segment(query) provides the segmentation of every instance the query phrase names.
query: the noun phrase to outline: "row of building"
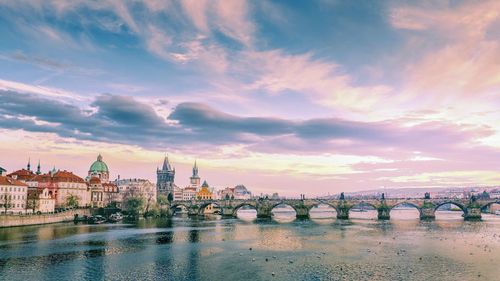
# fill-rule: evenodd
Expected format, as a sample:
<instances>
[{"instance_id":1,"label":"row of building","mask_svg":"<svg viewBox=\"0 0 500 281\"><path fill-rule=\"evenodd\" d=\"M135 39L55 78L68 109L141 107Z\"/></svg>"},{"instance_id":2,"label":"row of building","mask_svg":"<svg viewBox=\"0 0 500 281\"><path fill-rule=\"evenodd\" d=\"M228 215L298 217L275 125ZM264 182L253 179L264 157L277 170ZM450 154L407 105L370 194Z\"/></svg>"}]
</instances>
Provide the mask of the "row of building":
<instances>
[{"instance_id":1,"label":"row of building","mask_svg":"<svg viewBox=\"0 0 500 281\"><path fill-rule=\"evenodd\" d=\"M102 156L98 155L96 161L91 164L87 176L83 178L69 171L53 169L46 173L42 173L39 162L36 170L32 170L30 160L25 168L7 174L5 169L0 167L0 213L48 213L60 208L77 207L91 207L96 208L112 206L120 208L127 198L134 197L142 197L147 205L157 203L158 196L162 195L175 201L188 200L227 199L248 199L253 196L242 184L232 188L217 189L210 187L205 180L201 185L201 179L198 174L198 167L195 161L188 187L180 188L175 183L175 169L171 165L167 157L164 158L162 169L157 168L157 181L156 185L146 179L139 179L135 178L123 179L119 177L115 180L110 182L110 174L108 166L103 160Z\"/></svg>"},{"instance_id":2,"label":"row of building","mask_svg":"<svg viewBox=\"0 0 500 281\"><path fill-rule=\"evenodd\" d=\"M118 186L114 183L109 181L109 169L100 154L91 166L85 179L67 170L56 170L55 167L47 173L42 173L39 162L36 171L32 170L30 162L28 162L27 167L5 175L6 170L0 167L0 213L43 213L52 212L56 209L60 208L75 207L103 207L115 202L119 202L119 193Z\"/></svg>"},{"instance_id":3,"label":"row of building","mask_svg":"<svg viewBox=\"0 0 500 281\"><path fill-rule=\"evenodd\" d=\"M248 199L252 198L252 193L243 185L238 185L234 187L228 187L221 189L217 189L213 187L210 187L206 180L201 183L201 179L199 175L199 171L196 160L192 169L192 174L189 180L189 185L183 188L180 187L175 184L175 168L170 163L168 157L165 157L163 163L162 168L157 168L157 187L158 195L163 195L167 196L171 194L174 201L188 200L227 199Z\"/></svg>"}]
</instances>

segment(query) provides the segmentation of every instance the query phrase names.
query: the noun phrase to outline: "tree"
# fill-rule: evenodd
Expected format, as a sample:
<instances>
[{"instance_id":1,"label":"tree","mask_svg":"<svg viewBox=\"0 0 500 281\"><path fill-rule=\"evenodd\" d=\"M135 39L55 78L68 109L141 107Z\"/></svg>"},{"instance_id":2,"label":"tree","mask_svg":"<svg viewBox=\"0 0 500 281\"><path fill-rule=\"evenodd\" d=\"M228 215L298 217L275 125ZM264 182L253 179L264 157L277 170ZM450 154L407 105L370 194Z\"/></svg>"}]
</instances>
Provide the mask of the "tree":
<instances>
[{"instance_id":1,"label":"tree","mask_svg":"<svg viewBox=\"0 0 500 281\"><path fill-rule=\"evenodd\" d=\"M27 209L31 209L33 213L34 214L36 210L39 206L40 204L40 200L38 200L38 192L34 191L34 192L29 193L27 203Z\"/></svg>"},{"instance_id":2,"label":"tree","mask_svg":"<svg viewBox=\"0 0 500 281\"><path fill-rule=\"evenodd\" d=\"M130 215L136 217L143 211L144 204L145 202L144 198L140 197L129 197L125 202L125 211Z\"/></svg>"},{"instance_id":3,"label":"tree","mask_svg":"<svg viewBox=\"0 0 500 281\"><path fill-rule=\"evenodd\" d=\"M229 194L226 193L225 198L227 200L231 199L230 198Z\"/></svg>"},{"instance_id":4,"label":"tree","mask_svg":"<svg viewBox=\"0 0 500 281\"><path fill-rule=\"evenodd\" d=\"M170 202L171 203L174 199L173 194L170 192L168 195L167 199L169 203Z\"/></svg>"},{"instance_id":5,"label":"tree","mask_svg":"<svg viewBox=\"0 0 500 281\"><path fill-rule=\"evenodd\" d=\"M67 207L72 207L70 208L78 207L79 204L78 199L76 196L72 195L71 194L68 198L67 196L66 203Z\"/></svg>"},{"instance_id":6,"label":"tree","mask_svg":"<svg viewBox=\"0 0 500 281\"><path fill-rule=\"evenodd\" d=\"M169 201L167 197L168 196L163 195L159 195L157 198L157 202L159 206L163 206L168 205Z\"/></svg>"},{"instance_id":7,"label":"tree","mask_svg":"<svg viewBox=\"0 0 500 281\"><path fill-rule=\"evenodd\" d=\"M11 196L6 190L5 192L1 198L3 199L2 202L4 209L5 214L7 214L8 210L9 209L11 208L11 204L12 200L11 201Z\"/></svg>"}]
</instances>

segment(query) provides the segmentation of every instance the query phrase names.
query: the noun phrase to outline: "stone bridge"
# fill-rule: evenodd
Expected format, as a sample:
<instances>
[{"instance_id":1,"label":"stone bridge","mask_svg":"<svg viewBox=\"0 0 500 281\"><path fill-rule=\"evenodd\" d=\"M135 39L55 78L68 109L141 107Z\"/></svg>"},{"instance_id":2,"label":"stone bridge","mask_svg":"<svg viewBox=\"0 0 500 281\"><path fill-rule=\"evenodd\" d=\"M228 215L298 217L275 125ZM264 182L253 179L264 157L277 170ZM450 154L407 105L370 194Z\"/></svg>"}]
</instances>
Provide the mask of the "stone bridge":
<instances>
[{"instance_id":1,"label":"stone bridge","mask_svg":"<svg viewBox=\"0 0 500 281\"><path fill-rule=\"evenodd\" d=\"M236 217L238 209L242 207L247 206L256 210L258 218L271 218L273 208L279 205L287 205L291 207L295 210L297 218L309 218L309 213L312 208L321 204L327 205L336 210L338 219L348 219L350 210L356 207L363 206L372 206L378 213L378 219L383 220L389 220L391 210L400 205L412 206L418 210L422 220L430 219L434 219L436 210L441 206L447 204L452 204L461 209L465 220L481 220L481 210L486 208L490 205L495 203L500 204L500 199L481 200L473 198L469 199L432 199L428 198L418 199L387 199L383 198L365 200L355 199L291 199L279 200L263 199L241 200L203 200L181 201L173 201L168 206L169 216L173 216L177 208L183 206L188 210L188 215L193 216L202 216L206 207L212 204L219 207L220 213L223 217Z\"/></svg>"}]
</instances>

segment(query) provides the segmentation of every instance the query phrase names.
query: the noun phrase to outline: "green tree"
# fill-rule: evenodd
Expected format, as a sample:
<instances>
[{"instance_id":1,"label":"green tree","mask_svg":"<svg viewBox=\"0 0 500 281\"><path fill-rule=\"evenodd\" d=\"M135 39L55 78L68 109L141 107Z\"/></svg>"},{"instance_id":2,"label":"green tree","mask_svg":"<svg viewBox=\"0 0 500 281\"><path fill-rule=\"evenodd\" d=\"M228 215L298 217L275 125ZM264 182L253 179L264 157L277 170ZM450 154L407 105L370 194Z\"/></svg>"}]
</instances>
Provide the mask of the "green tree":
<instances>
[{"instance_id":1,"label":"green tree","mask_svg":"<svg viewBox=\"0 0 500 281\"><path fill-rule=\"evenodd\" d=\"M159 206L163 206L168 205L169 201L167 197L168 196L163 195L159 195L157 198L157 202Z\"/></svg>"},{"instance_id":2,"label":"green tree","mask_svg":"<svg viewBox=\"0 0 500 281\"><path fill-rule=\"evenodd\" d=\"M29 194L28 196L27 205L27 209L31 209L34 215L36 209L39 207L40 203L40 202L37 197L38 193L36 191L34 192Z\"/></svg>"},{"instance_id":3,"label":"green tree","mask_svg":"<svg viewBox=\"0 0 500 281\"><path fill-rule=\"evenodd\" d=\"M171 202L175 199L174 198L172 193L169 193L167 198L168 202L172 203Z\"/></svg>"},{"instance_id":4,"label":"green tree","mask_svg":"<svg viewBox=\"0 0 500 281\"><path fill-rule=\"evenodd\" d=\"M129 197L125 202L125 211L130 215L136 217L140 215L143 210L145 202L144 198L140 197Z\"/></svg>"},{"instance_id":5,"label":"green tree","mask_svg":"<svg viewBox=\"0 0 500 281\"><path fill-rule=\"evenodd\" d=\"M5 214L7 214L8 211L11 207L12 202L11 197L11 196L7 191L2 195L4 196L0 196L0 197L2 200L2 202L4 209Z\"/></svg>"},{"instance_id":6,"label":"green tree","mask_svg":"<svg viewBox=\"0 0 500 281\"><path fill-rule=\"evenodd\" d=\"M71 196L67 197L66 203L67 207L71 207L72 208L74 207L78 207L79 204L78 199L76 196L73 195L69 195Z\"/></svg>"}]
</instances>

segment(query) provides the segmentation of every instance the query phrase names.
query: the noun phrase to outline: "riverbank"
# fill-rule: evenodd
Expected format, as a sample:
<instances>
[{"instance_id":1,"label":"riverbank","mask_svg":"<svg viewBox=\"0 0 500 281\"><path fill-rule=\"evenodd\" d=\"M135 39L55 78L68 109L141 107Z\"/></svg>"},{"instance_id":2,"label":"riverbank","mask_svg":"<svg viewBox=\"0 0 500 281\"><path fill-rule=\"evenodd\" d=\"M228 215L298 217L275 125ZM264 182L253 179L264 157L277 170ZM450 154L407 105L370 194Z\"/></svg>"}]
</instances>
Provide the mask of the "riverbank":
<instances>
[{"instance_id":1,"label":"riverbank","mask_svg":"<svg viewBox=\"0 0 500 281\"><path fill-rule=\"evenodd\" d=\"M0 228L21 226L38 225L73 221L76 214L80 217L85 216L91 216L91 209L74 209L62 212L49 214L44 214L36 215L38 214L18 215L0 215Z\"/></svg>"}]
</instances>

